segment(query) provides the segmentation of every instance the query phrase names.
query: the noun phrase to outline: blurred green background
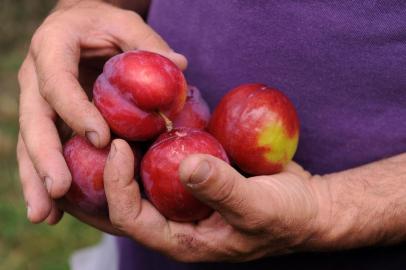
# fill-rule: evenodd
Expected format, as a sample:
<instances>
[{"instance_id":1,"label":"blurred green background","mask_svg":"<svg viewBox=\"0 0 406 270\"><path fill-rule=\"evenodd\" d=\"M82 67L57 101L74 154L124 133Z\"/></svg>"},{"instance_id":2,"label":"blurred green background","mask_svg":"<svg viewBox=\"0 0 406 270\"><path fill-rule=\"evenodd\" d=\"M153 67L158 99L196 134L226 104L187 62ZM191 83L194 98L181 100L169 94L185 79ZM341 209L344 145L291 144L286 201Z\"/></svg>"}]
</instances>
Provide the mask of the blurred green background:
<instances>
[{"instance_id":1,"label":"blurred green background","mask_svg":"<svg viewBox=\"0 0 406 270\"><path fill-rule=\"evenodd\" d=\"M77 221L67 214L59 224L52 227L44 224L38 225L32 225L27 221L25 205L19 183L15 152L18 128L18 93L17 72L29 45L30 38L35 29L50 11L55 1L43 0L0 0L0 270L10 270L25 269L34 270L39 269L43 270L52 269L69 269L68 260L71 253L75 250L98 242L100 238L99 232Z\"/></svg>"}]
</instances>

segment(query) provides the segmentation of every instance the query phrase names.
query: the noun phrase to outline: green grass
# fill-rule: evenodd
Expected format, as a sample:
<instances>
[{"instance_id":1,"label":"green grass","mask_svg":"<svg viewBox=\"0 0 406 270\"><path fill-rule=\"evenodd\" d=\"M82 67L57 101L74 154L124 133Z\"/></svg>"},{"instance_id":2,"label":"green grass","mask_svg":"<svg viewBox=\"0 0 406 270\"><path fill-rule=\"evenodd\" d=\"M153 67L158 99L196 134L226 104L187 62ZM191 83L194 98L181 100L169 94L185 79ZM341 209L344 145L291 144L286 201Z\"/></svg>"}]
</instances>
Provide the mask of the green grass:
<instances>
[{"instance_id":1,"label":"green grass","mask_svg":"<svg viewBox=\"0 0 406 270\"><path fill-rule=\"evenodd\" d=\"M4 21L0 27L0 35L8 37L8 41L0 40L0 178L0 270L11 270L27 269L31 270L68 269L68 260L73 251L79 248L97 243L100 238L100 232L78 221L66 214L63 219L58 225L50 226L45 224L35 225L29 223L26 217L26 209L19 182L15 151L18 129L18 94L17 73L24 56L27 43L32 32L49 9L53 1L39 1L21 0L7 1L0 4L0 14Z\"/></svg>"}]
</instances>

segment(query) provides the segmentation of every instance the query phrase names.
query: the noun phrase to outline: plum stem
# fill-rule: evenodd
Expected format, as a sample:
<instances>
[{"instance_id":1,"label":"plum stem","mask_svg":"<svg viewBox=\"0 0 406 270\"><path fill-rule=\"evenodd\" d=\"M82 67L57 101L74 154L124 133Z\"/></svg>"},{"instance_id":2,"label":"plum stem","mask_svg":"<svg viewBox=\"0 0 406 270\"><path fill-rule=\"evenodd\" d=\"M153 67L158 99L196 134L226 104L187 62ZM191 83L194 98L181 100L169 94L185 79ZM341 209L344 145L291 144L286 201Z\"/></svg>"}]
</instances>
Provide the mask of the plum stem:
<instances>
[{"instance_id":1,"label":"plum stem","mask_svg":"<svg viewBox=\"0 0 406 270\"><path fill-rule=\"evenodd\" d=\"M166 128L169 133L173 128L173 124L172 122L163 112L159 111L158 110L158 114L162 117L165 122Z\"/></svg>"}]
</instances>

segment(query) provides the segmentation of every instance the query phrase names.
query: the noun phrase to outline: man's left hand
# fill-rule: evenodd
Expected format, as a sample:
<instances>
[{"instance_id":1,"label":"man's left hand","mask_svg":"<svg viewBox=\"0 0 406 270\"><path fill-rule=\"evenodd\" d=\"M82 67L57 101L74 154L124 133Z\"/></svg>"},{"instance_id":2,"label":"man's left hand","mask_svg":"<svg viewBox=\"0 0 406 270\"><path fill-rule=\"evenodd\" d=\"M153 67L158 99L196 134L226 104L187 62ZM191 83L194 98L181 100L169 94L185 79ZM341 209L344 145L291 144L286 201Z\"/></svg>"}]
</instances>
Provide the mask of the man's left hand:
<instances>
[{"instance_id":1,"label":"man's left hand","mask_svg":"<svg viewBox=\"0 0 406 270\"><path fill-rule=\"evenodd\" d=\"M168 220L148 201L142 198L133 174L134 161L130 147L125 141L118 139L113 141L110 154L106 164L104 184L109 207L110 226L104 221L99 223L82 216L82 219L103 230L123 234L146 246L162 253L179 261L187 262L220 261L238 262L251 260L266 256L287 253L312 247L318 240L322 231L323 211L327 206L323 200L318 186L322 181L318 177L312 176L295 163L290 163L283 172L274 175L245 178L229 165L221 160L208 155L191 155L180 164L180 178L188 191L215 210L210 217L197 223L180 223Z\"/></svg>"}]
</instances>

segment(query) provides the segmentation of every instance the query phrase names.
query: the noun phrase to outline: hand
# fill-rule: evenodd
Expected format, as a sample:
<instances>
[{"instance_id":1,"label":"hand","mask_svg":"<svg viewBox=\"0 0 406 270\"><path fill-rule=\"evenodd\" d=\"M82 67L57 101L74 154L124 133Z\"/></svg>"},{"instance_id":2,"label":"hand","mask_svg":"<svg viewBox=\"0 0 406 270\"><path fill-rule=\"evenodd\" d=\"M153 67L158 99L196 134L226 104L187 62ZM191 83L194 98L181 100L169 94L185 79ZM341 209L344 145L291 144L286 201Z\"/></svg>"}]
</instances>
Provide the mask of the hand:
<instances>
[{"instance_id":1,"label":"hand","mask_svg":"<svg viewBox=\"0 0 406 270\"><path fill-rule=\"evenodd\" d=\"M117 230L119 234L127 235L143 245L161 252L177 260L186 262L209 261L245 261L267 256L315 247L322 232L322 221L325 217L321 208L329 203L324 199L318 186L319 180L303 170L300 166L292 162L286 168L284 172L269 176L258 176L246 179L227 163L208 155L191 155L182 162L180 168L180 177L186 188L202 201L216 210L210 217L197 223L179 223L168 220L159 213L151 203L141 198L138 185L134 180L132 151L124 140L114 140L106 166L104 176L105 189L108 202L111 225L90 221L95 226L110 231Z\"/></svg>"},{"instance_id":2,"label":"hand","mask_svg":"<svg viewBox=\"0 0 406 270\"><path fill-rule=\"evenodd\" d=\"M19 72L20 94L20 131L17 149L20 177L24 195L27 204L29 221L35 223L45 220L51 224L58 222L62 215L53 199L62 197L70 187L71 176L62 154L62 146L56 125L60 117L64 122L78 134L85 135L97 147L104 147L110 140L109 128L101 115L90 101L84 87L92 85L91 75L85 82L79 80L84 71L92 71L97 75L104 61L99 61L98 65L91 65L95 59L105 59L119 52L134 49L142 49L157 52L171 59L182 69L186 67L186 58L172 51L162 38L151 29L136 13L120 9L104 3L95 1L81 1L71 6L55 10L38 29L33 37L29 52Z\"/></svg>"}]
</instances>

